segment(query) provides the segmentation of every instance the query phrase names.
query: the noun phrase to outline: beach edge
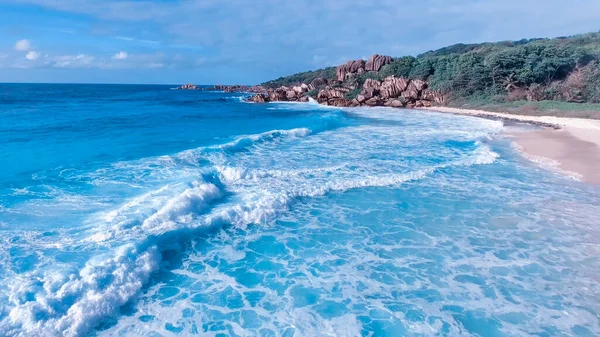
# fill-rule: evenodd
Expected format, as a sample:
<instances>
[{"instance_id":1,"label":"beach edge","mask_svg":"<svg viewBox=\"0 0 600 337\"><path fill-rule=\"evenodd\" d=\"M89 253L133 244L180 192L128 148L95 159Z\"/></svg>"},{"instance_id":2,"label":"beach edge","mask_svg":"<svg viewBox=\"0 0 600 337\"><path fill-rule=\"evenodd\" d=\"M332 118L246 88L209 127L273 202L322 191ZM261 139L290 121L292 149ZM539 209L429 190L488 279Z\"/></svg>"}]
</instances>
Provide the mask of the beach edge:
<instances>
[{"instance_id":1,"label":"beach edge","mask_svg":"<svg viewBox=\"0 0 600 337\"><path fill-rule=\"evenodd\" d=\"M419 108L422 110L498 120L531 124L541 126L543 129L527 132L512 132L508 129L506 133L515 144L517 148L527 159L537 162L549 163L563 173L576 178L584 182L600 185L600 120L549 116L540 116L518 115L513 114L447 107L432 107L430 108Z\"/></svg>"}]
</instances>

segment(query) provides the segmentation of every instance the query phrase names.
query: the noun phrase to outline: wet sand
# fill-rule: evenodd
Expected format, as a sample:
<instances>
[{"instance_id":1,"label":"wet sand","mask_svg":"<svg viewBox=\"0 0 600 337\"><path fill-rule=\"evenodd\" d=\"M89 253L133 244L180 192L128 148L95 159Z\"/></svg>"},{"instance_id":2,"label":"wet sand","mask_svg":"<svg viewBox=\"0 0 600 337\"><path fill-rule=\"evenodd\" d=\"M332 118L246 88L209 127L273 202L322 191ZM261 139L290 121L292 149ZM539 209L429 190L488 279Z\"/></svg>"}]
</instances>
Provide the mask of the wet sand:
<instances>
[{"instance_id":1,"label":"wet sand","mask_svg":"<svg viewBox=\"0 0 600 337\"><path fill-rule=\"evenodd\" d=\"M596 184L600 184L600 146L593 142L589 142L576 137L566 129L557 130L551 129L546 129L538 131L528 132L510 133L516 143L529 158L534 157L539 157L546 158L554 162L558 168L568 174L573 172L583 181Z\"/></svg>"},{"instance_id":2,"label":"wet sand","mask_svg":"<svg viewBox=\"0 0 600 337\"><path fill-rule=\"evenodd\" d=\"M527 132L508 132L520 149L524 152L525 156L531 159L543 158L550 162L564 172L578 177L583 181L600 185L600 121L596 120L547 116L536 116L514 115L503 113L497 113L478 110L469 110L453 108L428 108L428 110L480 117L529 123L544 126L543 130Z\"/></svg>"}]
</instances>

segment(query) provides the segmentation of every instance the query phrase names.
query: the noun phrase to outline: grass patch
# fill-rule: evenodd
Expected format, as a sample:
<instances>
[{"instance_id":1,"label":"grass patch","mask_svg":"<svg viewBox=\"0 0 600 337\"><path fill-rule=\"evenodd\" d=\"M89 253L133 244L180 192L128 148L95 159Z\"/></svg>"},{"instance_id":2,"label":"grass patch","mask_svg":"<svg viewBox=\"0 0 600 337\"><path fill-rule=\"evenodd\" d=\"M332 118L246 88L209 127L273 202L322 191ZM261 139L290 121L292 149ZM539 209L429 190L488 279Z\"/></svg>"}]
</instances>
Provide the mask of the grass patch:
<instances>
[{"instance_id":1,"label":"grass patch","mask_svg":"<svg viewBox=\"0 0 600 337\"><path fill-rule=\"evenodd\" d=\"M583 118L600 119L600 103L577 103L558 101L534 101L495 102L495 103L480 101L466 102L458 104L450 104L451 106L468 109L475 109L498 112L504 112L516 114L540 116L547 116L568 117Z\"/></svg>"}]
</instances>

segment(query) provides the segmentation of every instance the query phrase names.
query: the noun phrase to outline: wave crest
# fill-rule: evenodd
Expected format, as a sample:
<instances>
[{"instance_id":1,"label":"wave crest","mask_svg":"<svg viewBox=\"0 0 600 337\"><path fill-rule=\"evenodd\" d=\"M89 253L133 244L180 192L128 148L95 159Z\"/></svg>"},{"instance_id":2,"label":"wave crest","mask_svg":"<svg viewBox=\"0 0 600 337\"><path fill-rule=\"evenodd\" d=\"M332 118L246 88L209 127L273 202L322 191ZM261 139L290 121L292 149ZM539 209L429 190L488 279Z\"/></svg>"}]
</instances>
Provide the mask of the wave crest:
<instances>
[{"instance_id":1,"label":"wave crest","mask_svg":"<svg viewBox=\"0 0 600 337\"><path fill-rule=\"evenodd\" d=\"M286 211L297 198L320 196L332 192L342 192L358 188L396 186L411 181L421 180L443 168L493 163L499 156L484 144L476 141L474 150L470 148L448 152L455 156L441 163L425 161L419 165L398 165L398 158L413 158L419 151L409 153L404 157L395 154L405 144L398 136L397 128L350 128L335 135L325 132L301 142L282 142L285 139L303 138L315 134L309 129L274 130L254 135L241 136L231 142L213 147L187 151L148 163L123 163L115 169L126 171L129 178L136 169L144 176L150 176L155 169L162 173L155 179L162 183L153 190L133 198L116 208L94 218L95 228L86 240L88 244L104 249L105 254L91 259L78 271L64 272L26 273L13 280L10 298L12 308L6 310L8 314L0 323L0 334L9 335L80 336L90 331L108 317L114 317L121 307L133 299L149 281L153 273L161 268L162 253L200 233L228 226L244 227L250 224L269 223ZM254 151L260 144L281 142L283 146L272 147L267 151ZM287 161L285 165L273 168L273 163ZM356 145L351 149L343 149L348 142ZM183 177L196 180L186 183L181 181ZM290 144L304 143L290 150ZM300 156L308 151L312 151L310 156ZM358 151L364 156L352 156Z\"/></svg>"}]
</instances>

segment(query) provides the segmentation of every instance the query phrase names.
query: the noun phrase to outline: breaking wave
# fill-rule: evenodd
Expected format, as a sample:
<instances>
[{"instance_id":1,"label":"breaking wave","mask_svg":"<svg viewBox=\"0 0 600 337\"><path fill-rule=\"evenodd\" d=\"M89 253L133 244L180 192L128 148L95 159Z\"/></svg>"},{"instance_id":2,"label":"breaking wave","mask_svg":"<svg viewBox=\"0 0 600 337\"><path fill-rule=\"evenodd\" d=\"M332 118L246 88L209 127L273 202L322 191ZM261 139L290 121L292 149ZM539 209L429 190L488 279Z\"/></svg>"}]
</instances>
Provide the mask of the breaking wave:
<instances>
[{"instance_id":1,"label":"breaking wave","mask_svg":"<svg viewBox=\"0 0 600 337\"><path fill-rule=\"evenodd\" d=\"M143 193L132 196L112 209L96 213L87 220L90 228L81 243L90 249L91 257L77 270L45 269L13 275L8 285L8 305L0 311L7 316L0 321L0 334L8 336L83 336L107 319L117 317L121 308L134 300L164 263L163 255L167 250L179 249L184 242L201 233L208 233L226 226L245 228L249 225L270 223L287 211L298 198L310 198L334 192L344 192L352 189L394 186L424 179L442 169L492 163L499 156L486 145L475 140L473 148L448 151L447 160L440 162L425 161L409 165L401 160L423 154L416 152L401 153L404 136L395 128L342 128L334 131L329 124L316 131L306 128L270 131L254 135L240 136L228 143L184 152L163 158L152 158L123 163L87 175L86 179L109 179L155 185ZM380 159L385 155L392 160Z\"/></svg>"}]
</instances>

